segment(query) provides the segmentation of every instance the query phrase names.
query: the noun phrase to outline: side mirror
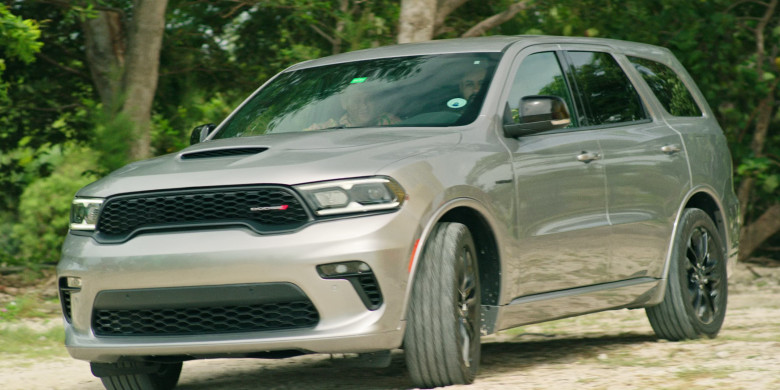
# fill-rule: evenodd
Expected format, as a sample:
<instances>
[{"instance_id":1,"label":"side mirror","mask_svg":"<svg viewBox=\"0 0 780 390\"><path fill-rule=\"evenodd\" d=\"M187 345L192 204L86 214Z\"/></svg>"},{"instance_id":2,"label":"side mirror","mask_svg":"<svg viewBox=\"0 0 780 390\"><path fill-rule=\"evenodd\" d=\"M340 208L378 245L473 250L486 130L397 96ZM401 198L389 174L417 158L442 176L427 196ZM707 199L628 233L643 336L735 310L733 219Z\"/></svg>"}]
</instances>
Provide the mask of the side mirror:
<instances>
[{"instance_id":1,"label":"side mirror","mask_svg":"<svg viewBox=\"0 0 780 390\"><path fill-rule=\"evenodd\" d=\"M515 138L520 136L533 134L550 130L564 128L571 124L571 120L568 108L565 102L562 98L555 96L548 96L534 95L521 98L518 108L515 113L507 104L504 115L504 132L507 137Z\"/></svg>"},{"instance_id":2,"label":"side mirror","mask_svg":"<svg viewBox=\"0 0 780 390\"><path fill-rule=\"evenodd\" d=\"M190 137L190 145L194 145L203 141L207 138L216 127L216 124L205 124L195 127L193 130Z\"/></svg>"}]
</instances>

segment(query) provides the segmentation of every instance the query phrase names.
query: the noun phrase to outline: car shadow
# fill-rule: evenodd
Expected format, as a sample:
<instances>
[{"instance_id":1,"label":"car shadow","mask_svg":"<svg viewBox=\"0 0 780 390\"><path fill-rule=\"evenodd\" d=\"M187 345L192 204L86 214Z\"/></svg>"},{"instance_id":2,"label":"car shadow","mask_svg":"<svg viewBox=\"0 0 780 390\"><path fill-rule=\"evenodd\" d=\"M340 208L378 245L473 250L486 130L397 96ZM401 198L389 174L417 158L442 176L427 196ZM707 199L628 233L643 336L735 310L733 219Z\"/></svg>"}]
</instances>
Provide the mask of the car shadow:
<instances>
[{"instance_id":1,"label":"car shadow","mask_svg":"<svg viewBox=\"0 0 780 390\"><path fill-rule=\"evenodd\" d=\"M482 347L482 355L480 371L481 376L499 375L506 372L530 369L540 365L548 365L569 364L585 359L596 358L600 355L609 353L625 346L656 342L658 338L654 334L631 333L623 333L612 335L586 336L562 336L533 334L524 334L516 336L512 339L485 343Z\"/></svg>"},{"instance_id":2,"label":"car shadow","mask_svg":"<svg viewBox=\"0 0 780 390\"><path fill-rule=\"evenodd\" d=\"M408 378L402 350L393 351L390 367L384 368L362 368L357 365L358 359L353 355L312 355L281 360L264 360L254 359L222 360L209 362L205 371L202 364L189 369L186 363L178 389L185 390L228 389L365 389L407 389L413 386ZM658 339L652 334L626 333L601 336L521 334L510 338L504 337L499 340L488 340L483 344L480 371L477 379L534 369L536 366L567 364L583 359L594 358L626 346L654 342Z\"/></svg>"}]
</instances>

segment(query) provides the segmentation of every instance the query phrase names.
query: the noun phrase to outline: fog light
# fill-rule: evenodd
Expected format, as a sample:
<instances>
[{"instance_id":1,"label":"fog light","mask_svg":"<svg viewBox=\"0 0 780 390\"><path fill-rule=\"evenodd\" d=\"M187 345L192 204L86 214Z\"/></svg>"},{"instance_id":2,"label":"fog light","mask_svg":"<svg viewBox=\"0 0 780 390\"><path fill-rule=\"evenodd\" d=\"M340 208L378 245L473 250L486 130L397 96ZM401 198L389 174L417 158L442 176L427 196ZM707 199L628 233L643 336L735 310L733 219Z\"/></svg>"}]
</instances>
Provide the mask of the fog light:
<instances>
[{"instance_id":1,"label":"fog light","mask_svg":"<svg viewBox=\"0 0 780 390\"><path fill-rule=\"evenodd\" d=\"M354 276L371 272L371 268L366 263L359 261L350 261L348 262L325 264L317 266L317 270L320 276L327 279L334 278L344 278L350 276Z\"/></svg>"},{"instance_id":2,"label":"fog light","mask_svg":"<svg viewBox=\"0 0 780 390\"><path fill-rule=\"evenodd\" d=\"M80 289L82 286L82 281L80 278L76 277L67 277L66 286L69 288L75 288Z\"/></svg>"},{"instance_id":3,"label":"fog light","mask_svg":"<svg viewBox=\"0 0 780 390\"><path fill-rule=\"evenodd\" d=\"M361 261L348 261L346 262L317 265L317 270L320 276L324 279L342 279L348 281L353 287L363 303L370 310L376 310L383 304L383 298L378 281L371 268L368 264Z\"/></svg>"},{"instance_id":4,"label":"fog light","mask_svg":"<svg viewBox=\"0 0 780 390\"><path fill-rule=\"evenodd\" d=\"M77 277L60 277L58 282L60 299L61 304L64 317L67 322L71 324L72 318L72 294L80 292L82 285L82 280Z\"/></svg>"}]
</instances>

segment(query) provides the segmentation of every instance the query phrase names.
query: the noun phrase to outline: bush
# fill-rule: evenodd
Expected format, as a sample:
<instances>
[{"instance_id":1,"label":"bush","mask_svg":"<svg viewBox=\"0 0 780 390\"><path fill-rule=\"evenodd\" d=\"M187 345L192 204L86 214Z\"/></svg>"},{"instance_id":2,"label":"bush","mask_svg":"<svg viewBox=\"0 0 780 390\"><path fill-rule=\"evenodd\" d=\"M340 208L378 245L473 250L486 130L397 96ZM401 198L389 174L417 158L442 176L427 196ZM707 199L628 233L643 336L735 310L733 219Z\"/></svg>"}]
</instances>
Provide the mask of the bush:
<instances>
[{"instance_id":1,"label":"bush","mask_svg":"<svg viewBox=\"0 0 780 390\"><path fill-rule=\"evenodd\" d=\"M75 192L87 184L97 179L93 171L97 167L98 153L88 148L82 147L70 146L61 151L63 159L50 176L36 180L26 187L21 197L19 205L19 223L13 227L12 238L18 247L16 255L5 261L14 264L34 266L40 264L55 263L59 260L61 247L68 230L70 205ZM52 153L59 152L53 149Z\"/></svg>"},{"instance_id":2,"label":"bush","mask_svg":"<svg viewBox=\"0 0 780 390\"><path fill-rule=\"evenodd\" d=\"M130 162L130 146L133 133L133 122L124 114L120 113L112 117L110 117L101 109L96 116L94 135L91 145L94 149L97 157L97 164L91 168L105 174L109 173L125 165Z\"/></svg>"}]
</instances>

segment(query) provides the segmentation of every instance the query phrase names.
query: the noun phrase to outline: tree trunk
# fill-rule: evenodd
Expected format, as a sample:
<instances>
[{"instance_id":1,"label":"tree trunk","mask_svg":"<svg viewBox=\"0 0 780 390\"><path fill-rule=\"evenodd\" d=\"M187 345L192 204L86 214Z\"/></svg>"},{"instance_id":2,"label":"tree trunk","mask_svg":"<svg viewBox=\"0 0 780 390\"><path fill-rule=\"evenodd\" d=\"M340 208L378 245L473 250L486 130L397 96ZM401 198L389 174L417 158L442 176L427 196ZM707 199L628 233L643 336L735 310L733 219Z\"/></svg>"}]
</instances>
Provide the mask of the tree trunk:
<instances>
[{"instance_id":1,"label":"tree trunk","mask_svg":"<svg viewBox=\"0 0 780 390\"><path fill-rule=\"evenodd\" d=\"M124 30L122 22L122 15L117 12L107 11L98 11L97 17L85 20L82 24L85 37L85 47L88 65L91 73L93 82L97 90L104 109L112 113L118 110L118 98L120 89L126 49Z\"/></svg>"},{"instance_id":2,"label":"tree trunk","mask_svg":"<svg viewBox=\"0 0 780 390\"><path fill-rule=\"evenodd\" d=\"M433 38L436 16L437 0L402 0L399 21L399 28L398 43L405 43L427 41Z\"/></svg>"},{"instance_id":3,"label":"tree trunk","mask_svg":"<svg viewBox=\"0 0 780 390\"><path fill-rule=\"evenodd\" d=\"M346 19L349 12L349 0L340 0L339 8L340 16L336 24L333 36L332 45L332 54L337 54L341 53L342 49L343 38L342 38L346 24Z\"/></svg>"},{"instance_id":4,"label":"tree trunk","mask_svg":"<svg viewBox=\"0 0 780 390\"><path fill-rule=\"evenodd\" d=\"M739 252L739 256L740 261L747 259L755 250L759 248L762 243L780 231L780 203L776 203L768 209L756 220L748 226L744 226L741 230L741 236Z\"/></svg>"},{"instance_id":5,"label":"tree trunk","mask_svg":"<svg viewBox=\"0 0 780 390\"><path fill-rule=\"evenodd\" d=\"M449 15L451 13L466 2L469 0L438 0L435 23L434 26L434 36L444 32L444 22Z\"/></svg>"},{"instance_id":6,"label":"tree trunk","mask_svg":"<svg viewBox=\"0 0 780 390\"><path fill-rule=\"evenodd\" d=\"M130 159L135 160L151 157L151 137L150 133L151 121L151 109L158 81L159 60L165 21L165 11L167 4L167 0L134 0L133 17L131 23L127 56L123 81L125 99L122 110L133 123L134 133L130 150Z\"/></svg>"},{"instance_id":7,"label":"tree trunk","mask_svg":"<svg viewBox=\"0 0 780 390\"><path fill-rule=\"evenodd\" d=\"M758 113L752 137L751 147L754 157L759 158L764 156L764 147L772 118L774 109L776 84L773 85L765 98L761 100L757 109ZM737 191L738 198L740 205L740 216L743 223L747 223L748 207L751 203L751 194L755 183L755 179L751 177L745 177L742 181Z\"/></svg>"},{"instance_id":8,"label":"tree trunk","mask_svg":"<svg viewBox=\"0 0 780 390\"><path fill-rule=\"evenodd\" d=\"M140 160L151 156L151 109L158 81L159 60L165 21L165 12L168 0L134 0L131 20L125 20L119 10L99 10L95 18L86 19L82 24L86 42L85 47L92 78L104 107L112 117L116 115L123 115L131 121L133 127L132 136L129 140L129 160Z\"/></svg>"},{"instance_id":9,"label":"tree trunk","mask_svg":"<svg viewBox=\"0 0 780 390\"><path fill-rule=\"evenodd\" d=\"M474 26L460 37L475 37L483 35L487 31L510 20L519 12L527 8L531 0L525 0L520 2L513 4L505 11L490 17L486 19Z\"/></svg>"},{"instance_id":10,"label":"tree trunk","mask_svg":"<svg viewBox=\"0 0 780 390\"><path fill-rule=\"evenodd\" d=\"M739 260L745 260L767 239L780 230L780 204L774 204L752 223L748 224L748 207L751 203L751 195L755 182L755 178L747 177L741 182L737 192L740 205L740 214L743 225L740 234L740 241ZM765 156L764 149L767 136L777 100L775 96L778 81L773 81L765 98L760 101L757 109L758 113L752 137L751 149L755 157L761 157ZM772 63L775 58L768 58L765 43L764 35L767 30L772 31L769 25L779 0L772 0L767 3L763 3L766 7L764 14L759 20L757 27L753 30L756 41L756 56L757 72L761 78L764 73L765 63Z\"/></svg>"}]
</instances>

